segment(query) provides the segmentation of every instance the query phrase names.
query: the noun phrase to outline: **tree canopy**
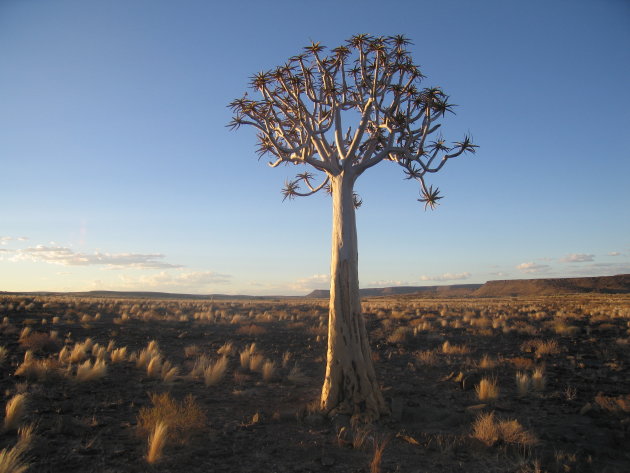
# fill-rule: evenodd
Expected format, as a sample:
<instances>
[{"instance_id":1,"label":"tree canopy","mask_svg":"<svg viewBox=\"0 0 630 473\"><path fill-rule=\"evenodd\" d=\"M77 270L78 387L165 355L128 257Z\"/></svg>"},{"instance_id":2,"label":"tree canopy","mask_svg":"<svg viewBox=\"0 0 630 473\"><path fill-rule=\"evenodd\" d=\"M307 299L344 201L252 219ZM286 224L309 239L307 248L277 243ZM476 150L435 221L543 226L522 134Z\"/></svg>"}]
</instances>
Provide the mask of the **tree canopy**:
<instances>
[{"instance_id":1,"label":"tree canopy","mask_svg":"<svg viewBox=\"0 0 630 473\"><path fill-rule=\"evenodd\" d=\"M474 153L476 146L468 134L459 141L448 144L439 132L441 119L455 107L440 87L420 87L424 77L419 66L414 63L408 50L411 41L402 35L385 37L360 34L352 37L343 45L328 51L318 42L305 47L302 53L291 58L282 66L252 76L250 85L259 98L253 99L247 94L229 104L234 114L229 126L235 128L249 124L257 129L259 157L270 157L269 164L273 167L283 164L306 164L323 173L321 182L309 171L298 173L295 179L286 182L283 192L285 198L311 195L323 189L329 190L329 178L349 170L357 176L384 159L399 164L408 178L420 182L420 201L433 209L441 197L439 190L425 183L425 175L439 171L448 160L467 152Z\"/></svg>"}]
</instances>

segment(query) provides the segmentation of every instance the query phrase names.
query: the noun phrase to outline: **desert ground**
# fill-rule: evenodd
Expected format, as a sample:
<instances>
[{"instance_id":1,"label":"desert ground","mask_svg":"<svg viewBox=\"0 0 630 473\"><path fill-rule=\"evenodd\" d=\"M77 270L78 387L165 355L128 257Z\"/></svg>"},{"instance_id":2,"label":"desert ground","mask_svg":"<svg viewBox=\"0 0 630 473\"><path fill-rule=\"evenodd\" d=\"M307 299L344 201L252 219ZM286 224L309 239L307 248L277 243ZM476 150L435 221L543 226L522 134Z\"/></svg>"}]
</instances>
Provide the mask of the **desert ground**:
<instances>
[{"instance_id":1,"label":"desert ground","mask_svg":"<svg viewBox=\"0 0 630 473\"><path fill-rule=\"evenodd\" d=\"M327 304L325 299L209 300L95 298L64 296L0 295L0 359L4 417L0 429L0 472L342 472L630 472L630 295L595 295L441 299L408 296L364 298L363 307L379 379L392 414L368 426L341 415L331 420L320 413L317 402L325 367Z\"/></svg>"}]
</instances>

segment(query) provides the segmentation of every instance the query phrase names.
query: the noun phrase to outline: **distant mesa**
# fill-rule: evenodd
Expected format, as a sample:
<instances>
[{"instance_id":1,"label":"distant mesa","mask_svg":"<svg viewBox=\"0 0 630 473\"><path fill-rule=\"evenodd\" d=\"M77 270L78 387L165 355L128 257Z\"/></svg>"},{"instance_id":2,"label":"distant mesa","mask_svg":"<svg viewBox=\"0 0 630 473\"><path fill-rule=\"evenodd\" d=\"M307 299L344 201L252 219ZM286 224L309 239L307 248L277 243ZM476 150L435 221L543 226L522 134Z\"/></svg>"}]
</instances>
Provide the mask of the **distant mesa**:
<instances>
[{"instance_id":1,"label":"distant mesa","mask_svg":"<svg viewBox=\"0 0 630 473\"><path fill-rule=\"evenodd\" d=\"M590 293L607 294L630 294L630 274L612 276L569 278L505 280L488 281L484 284L461 284L434 286L400 286L380 288L365 288L360 290L361 297L409 297L442 298L541 296ZM92 291L86 292L10 292L0 291L0 294L51 296L65 296L111 298L148 299L228 300L266 300L286 298L329 298L329 290L315 290L305 296L261 296L214 294L201 295L197 294L182 294L159 292Z\"/></svg>"},{"instance_id":2,"label":"distant mesa","mask_svg":"<svg viewBox=\"0 0 630 473\"><path fill-rule=\"evenodd\" d=\"M463 284L436 286L408 286L360 289L361 297L370 297L403 295L425 297L500 297L553 295L591 293L609 294L630 293L630 274L612 276L568 278L526 279L489 281L484 284ZM329 298L329 290L314 290L305 297L312 298Z\"/></svg>"}]
</instances>

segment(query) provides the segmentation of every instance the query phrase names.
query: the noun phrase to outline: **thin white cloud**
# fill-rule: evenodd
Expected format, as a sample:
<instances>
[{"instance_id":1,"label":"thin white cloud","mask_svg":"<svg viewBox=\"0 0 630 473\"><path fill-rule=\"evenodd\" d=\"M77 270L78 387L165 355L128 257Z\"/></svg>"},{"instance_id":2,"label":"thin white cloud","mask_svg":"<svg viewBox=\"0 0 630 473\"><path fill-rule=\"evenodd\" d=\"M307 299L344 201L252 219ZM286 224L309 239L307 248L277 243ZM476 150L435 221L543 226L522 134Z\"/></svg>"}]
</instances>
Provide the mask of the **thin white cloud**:
<instances>
[{"instance_id":1,"label":"thin white cloud","mask_svg":"<svg viewBox=\"0 0 630 473\"><path fill-rule=\"evenodd\" d=\"M526 262L520 264L516 266L516 270L517 269L525 273L542 273L547 271L550 267L549 265L539 264L532 262Z\"/></svg>"},{"instance_id":2,"label":"thin white cloud","mask_svg":"<svg viewBox=\"0 0 630 473\"><path fill-rule=\"evenodd\" d=\"M438 281L443 282L441 281L464 280L470 278L471 273L467 272L463 272L461 273L445 273L441 275L432 275L434 276L424 275L420 276L420 281Z\"/></svg>"},{"instance_id":3,"label":"thin white cloud","mask_svg":"<svg viewBox=\"0 0 630 473\"><path fill-rule=\"evenodd\" d=\"M390 280L377 280L379 281L375 281L368 283L367 287L392 287L407 286L411 286L412 284L406 281Z\"/></svg>"},{"instance_id":4,"label":"thin white cloud","mask_svg":"<svg viewBox=\"0 0 630 473\"><path fill-rule=\"evenodd\" d=\"M182 266L163 262L164 255L158 254L118 253L117 254L96 252L92 253L78 253L67 247L37 245L39 246L16 250L13 260L18 261L22 260L55 264L67 266L87 266L100 265L112 269L123 269L127 268L144 269L156 269L179 268Z\"/></svg>"},{"instance_id":5,"label":"thin white cloud","mask_svg":"<svg viewBox=\"0 0 630 473\"><path fill-rule=\"evenodd\" d=\"M559 260L562 262L577 263L586 262L590 262L594 261L594 255L590 254L579 254L573 253L575 254L570 254Z\"/></svg>"},{"instance_id":6,"label":"thin white cloud","mask_svg":"<svg viewBox=\"0 0 630 473\"><path fill-rule=\"evenodd\" d=\"M308 291L316 289L328 289L330 284L330 276L327 274L317 274L307 277L301 278L294 282L289 284L288 287L290 290L298 292L304 291Z\"/></svg>"},{"instance_id":7,"label":"thin white cloud","mask_svg":"<svg viewBox=\"0 0 630 473\"><path fill-rule=\"evenodd\" d=\"M156 274L133 277L124 274L120 276L124 289L147 290L180 291L198 293L211 292L214 285L223 285L231 282L232 276L211 271L196 271L178 272L174 274L166 271L162 271Z\"/></svg>"},{"instance_id":8,"label":"thin white cloud","mask_svg":"<svg viewBox=\"0 0 630 473\"><path fill-rule=\"evenodd\" d=\"M9 242L14 241L24 241L28 240L28 237L18 237L4 236L0 236L0 245L7 245Z\"/></svg>"},{"instance_id":9,"label":"thin white cloud","mask_svg":"<svg viewBox=\"0 0 630 473\"><path fill-rule=\"evenodd\" d=\"M613 251L608 253L609 256L621 256L622 254L622 253L617 251Z\"/></svg>"}]
</instances>

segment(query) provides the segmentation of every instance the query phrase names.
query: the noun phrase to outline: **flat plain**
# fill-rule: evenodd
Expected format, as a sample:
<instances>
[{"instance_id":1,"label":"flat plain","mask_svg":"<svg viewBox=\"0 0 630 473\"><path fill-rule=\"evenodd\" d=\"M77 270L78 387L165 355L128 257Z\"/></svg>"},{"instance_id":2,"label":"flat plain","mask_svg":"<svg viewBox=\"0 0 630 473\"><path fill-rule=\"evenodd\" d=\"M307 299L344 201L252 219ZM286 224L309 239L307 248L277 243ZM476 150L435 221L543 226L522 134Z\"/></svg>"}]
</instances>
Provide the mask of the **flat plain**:
<instances>
[{"instance_id":1,"label":"flat plain","mask_svg":"<svg viewBox=\"0 0 630 473\"><path fill-rule=\"evenodd\" d=\"M630 471L630 295L591 295L440 299L409 296L363 298L363 306L378 376L392 414L371 425L361 425L345 415L330 419L318 411L318 396L323 381L326 351L327 299L194 300L18 295L0 295L0 384L5 409L0 438L0 470L39 472L250 472L620 472Z\"/></svg>"}]
</instances>

